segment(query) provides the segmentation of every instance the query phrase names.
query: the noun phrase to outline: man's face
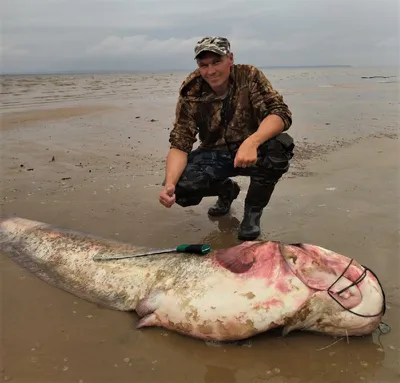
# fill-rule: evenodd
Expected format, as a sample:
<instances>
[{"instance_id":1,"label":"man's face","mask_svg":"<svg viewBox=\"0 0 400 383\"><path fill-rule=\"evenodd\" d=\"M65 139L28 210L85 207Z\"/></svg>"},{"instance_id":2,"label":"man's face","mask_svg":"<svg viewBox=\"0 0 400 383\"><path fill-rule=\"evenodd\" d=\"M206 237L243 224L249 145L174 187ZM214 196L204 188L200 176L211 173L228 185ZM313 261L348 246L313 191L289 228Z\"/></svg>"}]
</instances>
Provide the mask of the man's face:
<instances>
[{"instance_id":1,"label":"man's face","mask_svg":"<svg viewBox=\"0 0 400 383\"><path fill-rule=\"evenodd\" d=\"M213 89L217 89L226 82L227 82L230 74L230 70L233 64L233 57L232 53L227 55L223 56L218 55L212 52L204 52L197 60L197 62L201 76L205 79Z\"/></svg>"}]
</instances>

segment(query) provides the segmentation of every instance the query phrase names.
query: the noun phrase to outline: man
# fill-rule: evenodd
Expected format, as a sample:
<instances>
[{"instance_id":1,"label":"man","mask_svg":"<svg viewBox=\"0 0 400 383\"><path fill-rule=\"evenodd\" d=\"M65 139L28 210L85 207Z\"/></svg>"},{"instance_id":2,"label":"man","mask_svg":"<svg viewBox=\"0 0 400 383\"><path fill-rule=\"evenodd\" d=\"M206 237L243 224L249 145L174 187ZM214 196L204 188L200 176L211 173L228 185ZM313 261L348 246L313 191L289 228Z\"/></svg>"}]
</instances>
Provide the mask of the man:
<instances>
[{"instance_id":1,"label":"man","mask_svg":"<svg viewBox=\"0 0 400 383\"><path fill-rule=\"evenodd\" d=\"M239 227L238 238L242 240L255 240L260 234L260 218L264 209L268 204L277 182L289 168L289 162L293 155L293 139L285 132L292 125L292 114L282 98L262 72L253 66L234 63L229 41L222 37L204 37L195 45L195 58L199 67L185 79L180 88L176 109L176 119L170 135L170 149L167 156L164 186L158 200L166 207L171 207L175 202L183 207L199 204L204 197L211 196L219 197L214 205L209 209L208 214L212 216L226 215L240 191L239 185L229 177L250 176L250 184L245 198L243 219ZM192 150L198 133L201 145L196 149Z\"/></svg>"}]
</instances>

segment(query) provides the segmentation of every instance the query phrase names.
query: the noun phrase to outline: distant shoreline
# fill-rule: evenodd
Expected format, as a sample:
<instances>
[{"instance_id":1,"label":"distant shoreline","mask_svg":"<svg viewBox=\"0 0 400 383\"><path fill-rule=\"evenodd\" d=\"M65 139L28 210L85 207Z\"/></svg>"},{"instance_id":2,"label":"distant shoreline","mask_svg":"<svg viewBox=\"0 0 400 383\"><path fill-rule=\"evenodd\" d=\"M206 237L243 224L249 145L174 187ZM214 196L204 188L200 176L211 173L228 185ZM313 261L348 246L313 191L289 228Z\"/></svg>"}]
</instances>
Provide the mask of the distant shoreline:
<instances>
[{"instance_id":1,"label":"distant shoreline","mask_svg":"<svg viewBox=\"0 0 400 383\"><path fill-rule=\"evenodd\" d=\"M13 76L46 75L72 75L105 74L118 74L127 73L131 74L150 73L178 73L191 71L192 69L189 68L185 69L174 69L152 70L153 71L145 70L136 70L132 69L118 70L90 70L50 71L22 72L1 73L2 76ZM355 67L352 65L294 65L292 66L258 66L261 70L268 69L304 69L327 68L348 68Z\"/></svg>"},{"instance_id":2,"label":"distant shoreline","mask_svg":"<svg viewBox=\"0 0 400 383\"><path fill-rule=\"evenodd\" d=\"M167 68L162 70L137 70L133 69L107 70L84 70L46 71L24 72L18 72L0 73L0 76L44 76L67 75L97 75L140 74L146 74L187 73L193 70L195 68L169 69ZM269 70L274 69L285 70L308 69L338 68L390 68L397 68L399 67L382 65L378 66L350 65L335 65L307 65L267 66L257 65L258 68L262 70Z\"/></svg>"}]
</instances>

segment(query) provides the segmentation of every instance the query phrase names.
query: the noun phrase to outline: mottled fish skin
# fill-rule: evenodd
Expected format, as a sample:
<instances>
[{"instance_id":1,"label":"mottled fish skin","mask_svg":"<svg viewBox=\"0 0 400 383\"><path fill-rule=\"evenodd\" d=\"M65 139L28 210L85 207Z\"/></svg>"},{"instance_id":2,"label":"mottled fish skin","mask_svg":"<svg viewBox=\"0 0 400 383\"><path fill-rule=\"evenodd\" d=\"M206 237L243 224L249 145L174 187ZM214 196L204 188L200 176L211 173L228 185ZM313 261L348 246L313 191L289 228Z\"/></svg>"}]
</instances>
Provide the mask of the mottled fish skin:
<instances>
[{"instance_id":1,"label":"mottled fish skin","mask_svg":"<svg viewBox=\"0 0 400 383\"><path fill-rule=\"evenodd\" d=\"M328 265L312 266L319 252L328 251L317 246L303 247L286 245L276 242L261 241L247 242L229 249L215 251L205 256L200 256L177 253L155 255L121 260L96 262L92 258L100 252L110 255L126 254L146 250L132 245L17 217L0 220L0 251L7 254L16 262L48 283L82 298L116 310L131 311L135 310L141 319L137 327L160 326L197 338L216 341L244 339L282 325L287 333L295 329L316 331L334 335L363 335L372 331L379 325L381 315L371 318L361 318L349 313L323 291L318 284ZM350 289L340 299L354 310L361 309L368 312L380 311L382 304L382 293L376 280L368 274L361 284ZM348 258L332 253L338 259L334 265L329 265L331 276L341 275L340 264L347 265ZM361 267L355 262L353 274Z\"/></svg>"}]
</instances>

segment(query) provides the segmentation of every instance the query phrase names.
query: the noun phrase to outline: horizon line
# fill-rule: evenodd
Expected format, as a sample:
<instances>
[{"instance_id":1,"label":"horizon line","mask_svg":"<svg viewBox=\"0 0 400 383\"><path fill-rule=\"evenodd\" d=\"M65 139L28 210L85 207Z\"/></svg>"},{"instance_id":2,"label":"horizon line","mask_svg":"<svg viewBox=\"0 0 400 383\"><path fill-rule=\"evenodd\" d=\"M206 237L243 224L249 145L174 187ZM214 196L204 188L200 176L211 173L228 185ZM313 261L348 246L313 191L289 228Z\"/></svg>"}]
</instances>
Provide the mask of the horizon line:
<instances>
[{"instance_id":1,"label":"horizon line","mask_svg":"<svg viewBox=\"0 0 400 383\"><path fill-rule=\"evenodd\" d=\"M0 76L25 75L59 75L82 74L110 74L133 73L165 73L170 72L174 73L181 72L190 72L194 69L182 69L177 68L173 69L169 68L149 70L139 69L127 69L91 69L71 70L37 71L30 71L0 72ZM276 65L258 66L259 69L297 69L320 68L353 68L357 67L362 68L375 67L398 67L395 65L362 65L340 64L316 64L312 65Z\"/></svg>"}]
</instances>

